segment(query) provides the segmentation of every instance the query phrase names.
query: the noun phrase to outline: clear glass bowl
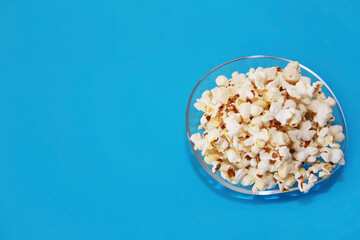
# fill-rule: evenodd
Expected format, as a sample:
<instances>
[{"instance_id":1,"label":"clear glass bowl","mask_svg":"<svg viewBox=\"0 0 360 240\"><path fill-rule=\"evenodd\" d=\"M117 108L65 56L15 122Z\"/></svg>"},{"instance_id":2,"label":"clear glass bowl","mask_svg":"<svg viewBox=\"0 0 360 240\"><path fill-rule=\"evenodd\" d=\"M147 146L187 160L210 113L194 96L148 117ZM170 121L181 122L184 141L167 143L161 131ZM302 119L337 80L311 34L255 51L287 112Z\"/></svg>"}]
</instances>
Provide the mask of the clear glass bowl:
<instances>
[{"instance_id":1,"label":"clear glass bowl","mask_svg":"<svg viewBox=\"0 0 360 240\"><path fill-rule=\"evenodd\" d=\"M231 74L235 71L242 73L247 73L250 68L264 67L262 68L278 66L284 68L292 60L270 56L258 55L256 56L250 56L238 58L224 63L216 67L203 76L195 86L188 101L186 112L186 129L189 142L197 159L201 165L212 178L226 187L235 191L246 194L255 194L251 191L252 186L248 186L246 187L240 184L235 185L228 182L221 177L219 171L215 175L211 170L211 169L204 161L204 159L200 152L193 149L194 145L190 140L190 136L195 133L199 132L198 128L202 114L202 112L197 110L194 106L196 99L200 98L202 94L205 90L209 90L216 87L215 79L220 75L224 75L231 79ZM331 124L342 125L345 136L345 140L339 144L345 155L347 142L347 129L344 115L340 105L337 99L327 84L318 75L308 68L300 64L301 67L302 75L311 78L312 82L316 81L320 81L324 83L324 85L322 89L326 96L330 96L336 100L336 106L334 107L333 114L335 121ZM259 191L257 195L269 195L283 193L276 187L274 188L263 191ZM299 190L296 184L289 191ZM323 181L323 179L319 179L316 183ZM338 165L333 172L335 172L339 167Z\"/></svg>"}]
</instances>

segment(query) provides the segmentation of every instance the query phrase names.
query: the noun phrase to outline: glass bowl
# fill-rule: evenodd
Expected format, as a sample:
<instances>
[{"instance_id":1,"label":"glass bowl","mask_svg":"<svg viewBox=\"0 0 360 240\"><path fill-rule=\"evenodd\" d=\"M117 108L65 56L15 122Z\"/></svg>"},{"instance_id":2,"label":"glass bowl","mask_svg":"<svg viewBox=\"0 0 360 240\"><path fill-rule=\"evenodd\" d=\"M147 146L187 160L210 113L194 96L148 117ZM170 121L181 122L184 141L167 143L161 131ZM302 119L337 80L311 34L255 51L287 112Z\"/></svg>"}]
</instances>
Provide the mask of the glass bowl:
<instances>
[{"instance_id":1,"label":"glass bowl","mask_svg":"<svg viewBox=\"0 0 360 240\"><path fill-rule=\"evenodd\" d=\"M188 139L196 158L209 175L222 185L237 192L253 195L252 186L244 186L240 184L235 185L228 182L221 177L219 171L215 175L211 170L211 169L205 162L203 157L200 152L194 150L194 144L189 140L192 134L199 132L198 128L202 114L202 112L197 110L194 106L196 99L201 98L202 93L206 90L209 90L216 87L215 79L220 75L224 75L229 78L234 71L238 71L240 73L247 73L250 68L254 68L261 67L265 68L270 67L279 67L284 68L291 60L278 57L259 55L254 56L248 56L235 59L224 63L214 68L204 75L195 86L189 98L186 111L186 127ZM345 155L347 142L347 129L344 115L340 105L337 99L327 84L318 75L308 68L300 64L302 75L311 78L312 82L319 81L325 83L322 89L326 96L330 96L336 100L336 106L334 107L333 114L335 121L331 124L341 125L345 136L345 140L339 144ZM275 188L262 191L259 191L257 195L269 195L282 193L276 186ZM294 191L298 190L297 184L296 184L286 192ZM339 165L335 167L332 173L334 173L339 167ZM316 183L323 181L320 177Z\"/></svg>"}]
</instances>

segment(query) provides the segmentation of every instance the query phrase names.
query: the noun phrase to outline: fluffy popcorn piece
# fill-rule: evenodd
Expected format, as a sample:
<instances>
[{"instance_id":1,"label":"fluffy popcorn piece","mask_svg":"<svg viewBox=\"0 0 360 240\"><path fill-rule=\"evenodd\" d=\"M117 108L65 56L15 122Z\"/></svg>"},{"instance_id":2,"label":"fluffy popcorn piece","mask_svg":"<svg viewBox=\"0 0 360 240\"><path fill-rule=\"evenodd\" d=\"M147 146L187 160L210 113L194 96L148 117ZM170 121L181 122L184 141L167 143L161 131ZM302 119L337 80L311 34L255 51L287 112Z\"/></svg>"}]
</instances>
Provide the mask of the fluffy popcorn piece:
<instances>
[{"instance_id":1,"label":"fluffy popcorn piece","mask_svg":"<svg viewBox=\"0 0 360 240\"><path fill-rule=\"evenodd\" d=\"M343 135L343 130L342 126L338 125L337 125L330 126L330 130L329 128L331 135L335 136L334 137L334 140L338 142L340 142L344 141L345 137L344 133Z\"/></svg>"},{"instance_id":2,"label":"fluffy popcorn piece","mask_svg":"<svg viewBox=\"0 0 360 240\"><path fill-rule=\"evenodd\" d=\"M291 83L295 83L300 79L301 73L300 66L298 62L295 61L290 63L284 68L283 75L284 79L288 82Z\"/></svg>"},{"instance_id":3,"label":"fluffy popcorn piece","mask_svg":"<svg viewBox=\"0 0 360 240\"><path fill-rule=\"evenodd\" d=\"M197 134L193 134L190 138L190 139L194 144L194 149L197 150L201 150L205 149L205 147L206 143L204 138L199 134L201 133L195 133Z\"/></svg>"},{"instance_id":4,"label":"fluffy popcorn piece","mask_svg":"<svg viewBox=\"0 0 360 240\"><path fill-rule=\"evenodd\" d=\"M334 107L336 103L334 99L330 97L328 97L328 98L324 100L318 99L314 100L309 106L309 110L310 108L315 114L313 121L318 123L320 127L324 127L330 119L332 116L333 107Z\"/></svg>"},{"instance_id":5,"label":"fluffy popcorn piece","mask_svg":"<svg viewBox=\"0 0 360 240\"><path fill-rule=\"evenodd\" d=\"M260 67L255 70L257 71L249 71L247 74L250 80L252 80L257 88L257 89L262 90L264 89L265 85L265 84L267 77L266 71L261 67Z\"/></svg>"},{"instance_id":6,"label":"fluffy popcorn piece","mask_svg":"<svg viewBox=\"0 0 360 240\"><path fill-rule=\"evenodd\" d=\"M240 155L234 150L233 149L229 149L226 153L225 155L230 163L236 163L241 161Z\"/></svg>"},{"instance_id":7,"label":"fluffy popcorn piece","mask_svg":"<svg viewBox=\"0 0 360 240\"><path fill-rule=\"evenodd\" d=\"M210 121L206 123L206 128L209 129L217 128L221 123L221 118L220 118L216 116L215 117L211 117Z\"/></svg>"},{"instance_id":8,"label":"fluffy popcorn piece","mask_svg":"<svg viewBox=\"0 0 360 240\"><path fill-rule=\"evenodd\" d=\"M210 95L211 92L208 90L207 90L201 95L203 96L199 99L197 99L197 102L193 105L200 111L201 111L205 112L206 110L206 106L210 104L211 100Z\"/></svg>"},{"instance_id":9,"label":"fluffy popcorn piece","mask_svg":"<svg viewBox=\"0 0 360 240\"><path fill-rule=\"evenodd\" d=\"M195 104L196 108L204 113L200 120L199 130L203 128L203 134L195 133L189 138L194 144L194 150L201 150L205 162L213 167L211 171L220 173L221 177L233 184L251 185L254 193L272 188L277 185L281 191L287 191L298 181L299 191L306 192L317 182L318 177L328 178L335 166L345 164L344 155L338 143L345 139L341 125L330 125L333 120L332 110L336 103L334 99L325 96L321 89L323 84L319 82L311 83L311 79L301 75L300 66L297 62L290 62L283 71L280 67L250 69L246 75L235 71L229 79L222 75L216 78L217 87L205 91ZM302 163L308 164L303 167Z\"/></svg>"},{"instance_id":10,"label":"fluffy popcorn piece","mask_svg":"<svg viewBox=\"0 0 360 240\"><path fill-rule=\"evenodd\" d=\"M250 121L251 113L251 105L252 107L251 103L247 102L243 103L241 103L237 108L237 109L239 112L242 118L245 122L249 122Z\"/></svg>"},{"instance_id":11,"label":"fluffy popcorn piece","mask_svg":"<svg viewBox=\"0 0 360 240\"><path fill-rule=\"evenodd\" d=\"M276 120L277 120L282 124L280 125L285 126L288 120L292 117L295 112L295 109L293 108L289 108L291 109L281 109L275 116Z\"/></svg>"},{"instance_id":12,"label":"fluffy popcorn piece","mask_svg":"<svg viewBox=\"0 0 360 240\"><path fill-rule=\"evenodd\" d=\"M204 161L208 164L212 164L212 162L217 161L222 158L220 158L220 155L216 154L208 154L210 155L206 155L204 158Z\"/></svg>"},{"instance_id":13,"label":"fluffy popcorn piece","mask_svg":"<svg viewBox=\"0 0 360 240\"><path fill-rule=\"evenodd\" d=\"M323 138L325 138L328 134L330 131L331 130L327 127L323 127L325 128L321 128L319 132L318 130L318 134L317 132L318 137Z\"/></svg>"},{"instance_id":14,"label":"fluffy popcorn piece","mask_svg":"<svg viewBox=\"0 0 360 240\"><path fill-rule=\"evenodd\" d=\"M239 184L244 177L245 177L247 173L247 169L238 169L240 170L236 171L235 176L232 181L231 183L237 185L235 184Z\"/></svg>"},{"instance_id":15,"label":"fluffy popcorn piece","mask_svg":"<svg viewBox=\"0 0 360 240\"><path fill-rule=\"evenodd\" d=\"M267 80L274 80L277 74L278 70L278 68L276 67L271 67L269 68L265 68L264 70L266 74L267 78Z\"/></svg>"},{"instance_id":16,"label":"fluffy popcorn piece","mask_svg":"<svg viewBox=\"0 0 360 240\"><path fill-rule=\"evenodd\" d=\"M224 153L227 148L229 147L229 143L226 138L222 137L221 137L213 144L216 145L218 148L219 152Z\"/></svg>"},{"instance_id":17,"label":"fluffy popcorn piece","mask_svg":"<svg viewBox=\"0 0 360 240\"><path fill-rule=\"evenodd\" d=\"M310 130L312 126L311 121L307 120L309 121L302 122L300 125L300 129L301 133L300 138L305 141L308 141L312 139L316 132L315 130Z\"/></svg>"},{"instance_id":18,"label":"fluffy popcorn piece","mask_svg":"<svg viewBox=\"0 0 360 240\"><path fill-rule=\"evenodd\" d=\"M219 170L221 166L221 162L217 161L213 161L214 162L211 162L212 167L213 165L212 169L212 172L215 173Z\"/></svg>"},{"instance_id":19,"label":"fluffy popcorn piece","mask_svg":"<svg viewBox=\"0 0 360 240\"><path fill-rule=\"evenodd\" d=\"M295 175L289 174L284 180L284 188L287 189L288 189L295 184L296 180L294 176Z\"/></svg>"},{"instance_id":20,"label":"fluffy popcorn piece","mask_svg":"<svg viewBox=\"0 0 360 240\"><path fill-rule=\"evenodd\" d=\"M310 156L313 156L317 154L319 150L317 149L319 148L308 146L310 147L305 148L301 151L299 151L293 154L294 158L298 161L303 162Z\"/></svg>"},{"instance_id":21,"label":"fluffy popcorn piece","mask_svg":"<svg viewBox=\"0 0 360 240\"><path fill-rule=\"evenodd\" d=\"M263 126L263 124L262 117L260 116L256 116L258 117L254 117L251 121L250 124L253 125L258 126L259 128Z\"/></svg>"},{"instance_id":22,"label":"fluffy popcorn piece","mask_svg":"<svg viewBox=\"0 0 360 240\"><path fill-rule=\"evenodd\" d=\"M323 149L320 156L324 159L325 162L339 163L343 158L344 155L341 149L335 148L327 148Z\"/></svg>"},{"instance_id":23,"label":"fluffy popcorn piece","mask_svg":"<svg viewBox=\"0 0 360 240\"><path fill-rule=\"evenodd\" d=\"M211 90L212 95L213 93L213 99L212 101L215 105L216 103L220 103L224 104L227 103L230 96L229 95L229 91L224 87L217 87Z\"/></svg>"},{"instance_id":24,"label":"fluffy popcorn piece","mask_svg":"<svg viewBox=\"0 0 360 240\"><path fill-rule=\"evenodd\" d=\"M237 135L240 131L242 127L239 123L240 119L240 114L232 114L232 115L224 120L225 124L226 122L226 127L228 131L228 133L231 138Z\"/></svg>"},{"instance_id":25,"label":"fluffy popcorn piece","mask_svg":"<svg viewBox=\"0 0 360 240\"><path fill-rule=\"evenodd\" d=\"M315 89L312 85L311 87L311 80L309 78L305 77L301 77L299 81L297 82L295 86L299 95L303 97L313 97L313 94Z\"/></svg>"},{"instance_id":26,"label":"fluffy popcorn piece","mask_svg":"<svg viewBox=\"0 0 360 240\"><path fill-rule=\"evenodd\" d=\"M272 129L271 128L269 132L270 136L270 142L273 146L277 146L288 145L290 141L290 140L287 134L283 132Z\"/></svg>"},{"instance_id":27,"label":"fluffy popcorn piece","mask_svg":"<svg viewBox=\"0 0 360 240\"><path fill-rule=\"evenodd\" d=\"M287 161L291 159L292 157L290 151L290 149L288 147L284 146L282 147L280 147L279 150L279 154L283 160L283 161Z\"/></svg>"},{"instance_id":28,"label":"fluffy popcorn piece","mask_svg":"<svg viewBox=\"0 0 360 240\"><path fill-rule=\"evenodd\" d=\"M334 126L330 126L329 131L332 135L336 135L343 132L343 130L342 126L338 125L332 125Z\"/></svg>"},{"instance_id":29,"label":"fluffy popcorn piece","mask_svg":"<svg viewBox=\"0 0 360 240\"><path fill-rule=\"evenodd\" d=\"M286 177L289 173L293 171L293 164L290 164L286 163L284 164L283 164L281 168L279 168L278 172L280 177L282 178L286 178Z\"/></svg>"},{"instance_id":30,"label":"fluffy popcorn piece","mask_svg":"<svg viewBox=\"0 0 360 240\"><path fill-rule=\"evenodd\" d=\"M288 123L291 127L295 127L299 125L298 124L302 121L302 116L300 111L296 110L294 110L294 113L290 119L289 123Z\"/></svg>"},{"instance_id":31,"label":"fluffy popcorn piece","mask_svg":"<svg viewBox=\"0 0 360 240\"><path fill-rule=\"evenodd\" d=\"M216 128L214 128L207 132L207 134L204 138L206 142L206 148L207 146L210 150L211 149L213 148L213 144L221 135L220 130Z\"/></svg>"},{"instance_id":32,"label":"fluffy popcorn piece","mask_svg":"<svg viewBox=\"0 0 360 240\"><path fill-rule=\"evenodd\" d=\"M235 175L235 169L232 165L224 163L222 163L220 169L221 176L225 179L230 182L234 179Z\"/></svg>"},{"instance_id":33,"label":"fluffy popcorn piece","mask_svg":"<svg viewBox=\"0 0 360 240\"><path fill-rule=\"evenodd\" d=\"M253 99L255 96L256 92L253 85L250 80L245 77L241 77L240 83L235 86L235 93L239 95L238 99L242 101L245 101L249 99ZM246 75L241 75L240 73L240 76L244 76Z\"/></svg>"},{"instance_id":34,"label":"fluffy popcorn piece","mask_svg":"<svg viewBox=\"0 0 360 240\"><path fill-rule=\"evenodd\" d=\"M216 83L219 87L223 86L227 86L229 82L229 81L226 76L222 75L218 76L216 79Z\"/></svg>"},{"instance_id":35,"label":"fluffy popcorn piece","mask_svg":"<svg viewBox=\"0 0 360 240\"><path fill-rule=\"evenodd\" d=\"M282 107L282 103L277 101L278 102L272 102L269 110L271 115L274 117L279 113Z\"/></svg>"},{"instance_id":36,"label":"fluffy popcorn piece","mask_svg":"<svg viewBox=\"0 0 360 240\"><path fill-rule=\"evenodd\" d=\"M271 102L275 101L281 97L282 96L280 91L278 87L269 87L265 93L263 95L263 99L267 102Z\"/></svg>"},{"instance_id":37,"label":"fluffy popcorn piece","mask_svg":"<svg viewBox=\"0 0 360 240\"><path fill-rule=\"evenodd\" d=\"M267 190L268 189L271 189L275 187L276 183L275 182L275 178L274 180L273 174L269 174L271 173L265 175L267 176L264 177L264 181L266 185Z\"/></svg>"},{"instance_id":38,"label":"fluffy popcorn piece","mask_svg":"<svg viewBox=\"0 0 360 240\"><path fill-rule=\"evenodd\" d=\"M200 129L204 128L203 127L208 121L205 115L203 115L200 120L201 126L200 124L201 128L198 129Z\"/></svg>"},{"instance_id":39,"label":"fluffy popcorn piece","mask_svg":"<svg viewBox=\"0 0 360 240\"><path fill-rule=\"evenodd\" d=\"M294 110L297 106L297 105L295 101L291 99L287 99L289 100L286 100L284 104L284 108L289 109L293 108Z\"/></svg>"},{"instance_id":40,"label":"fluffy popcorn piece","mask_svg":"<svg viewBox=\"0 0 360 240\"><path fill-rule=\"evenodd\" d=\"M251 105L250 108L250 114L253 116L258 116L262 113L263 109L262 107L255 105Z\"/></svg>"}]
</instances>

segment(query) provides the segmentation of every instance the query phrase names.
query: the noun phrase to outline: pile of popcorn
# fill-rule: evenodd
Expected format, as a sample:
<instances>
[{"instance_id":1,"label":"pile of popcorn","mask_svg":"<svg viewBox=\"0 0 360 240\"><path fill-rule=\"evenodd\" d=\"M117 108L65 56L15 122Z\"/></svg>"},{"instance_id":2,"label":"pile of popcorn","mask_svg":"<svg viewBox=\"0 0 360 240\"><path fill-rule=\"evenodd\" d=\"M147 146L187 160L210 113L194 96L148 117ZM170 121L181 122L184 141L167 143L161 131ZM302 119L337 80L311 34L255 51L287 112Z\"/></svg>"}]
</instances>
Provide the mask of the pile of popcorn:
<instances>
[{"instance_id":1,"label":"pile of popcorn","mask_svg":"<svg viewBox=\"0 0 360 240\"><path fill-rule=\"evenodd\" d=\"M203 129L203 134L197 133L192 135L190 139L194 144L194 150L201 150L205 162L211 166L214 173L220 171L222 177L233 184L241 184L245 186L253 185L252 190L255 194L259 191L274 188L277 184L281 191L287 191L297 182L300 191L307 192L315 184L319 177L324 179L329 177L334 167L345 164L344 154L337 142L342 142L345 138L341 125L330 125L336 119L331 115L336 102L332 97L326 97L321 88L323 84L319 82L311 83L311 79L301 75L300 67L298 62L291 62L283 69L278 67L250 69L246 75L233 72L231 80L222 75L217 77L216 82L217 86L210 91L206 90L194 105L199 110L203 112L198 130Z\"/></svg>"}]
</instances>

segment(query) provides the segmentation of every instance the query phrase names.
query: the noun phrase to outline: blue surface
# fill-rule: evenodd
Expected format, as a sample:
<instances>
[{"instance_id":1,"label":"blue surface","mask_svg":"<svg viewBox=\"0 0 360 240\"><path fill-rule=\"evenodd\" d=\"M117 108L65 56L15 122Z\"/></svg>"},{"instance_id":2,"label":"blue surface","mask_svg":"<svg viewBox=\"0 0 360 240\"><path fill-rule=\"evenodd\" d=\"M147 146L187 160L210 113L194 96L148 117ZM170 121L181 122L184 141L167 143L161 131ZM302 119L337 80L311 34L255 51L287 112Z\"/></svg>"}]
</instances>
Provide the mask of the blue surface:
<instances>
[{"instance_id":1,"label":"blue surface","mask_svg":"<svg viewBox=\"0 0 360 240\"><path fill-rule=\"evenodd\" d=\"M360 27L359 2L315 1L304 2L236 1L221 4L216 1L207 4L191 1L127 1L36 1L20 2L5 0L0 2L0 108L1 112L0 137L0 239L265 239L359 239L360 233L360 162L356 150L359 145L359 113ZM206 181L188 145L185 130L185 110L188 97L196 82L208 71L221 63L234 58L257 54L273 55L297 60L312 69L327 81L341 103L347 119L349 134L348 150L346 154L347 165L318 191L296 198L290 197L273 200L258 198L252 200L233 197L231 192L219 190Z\"/></svg>"}]
</instances>

